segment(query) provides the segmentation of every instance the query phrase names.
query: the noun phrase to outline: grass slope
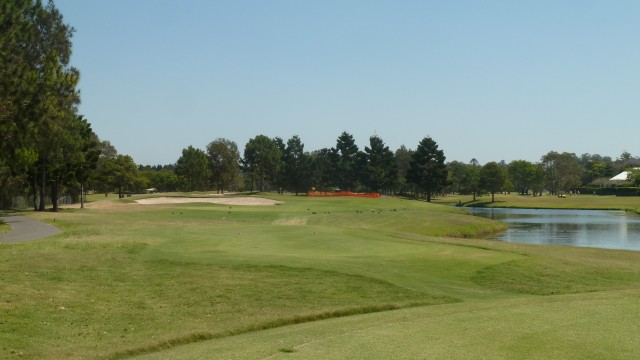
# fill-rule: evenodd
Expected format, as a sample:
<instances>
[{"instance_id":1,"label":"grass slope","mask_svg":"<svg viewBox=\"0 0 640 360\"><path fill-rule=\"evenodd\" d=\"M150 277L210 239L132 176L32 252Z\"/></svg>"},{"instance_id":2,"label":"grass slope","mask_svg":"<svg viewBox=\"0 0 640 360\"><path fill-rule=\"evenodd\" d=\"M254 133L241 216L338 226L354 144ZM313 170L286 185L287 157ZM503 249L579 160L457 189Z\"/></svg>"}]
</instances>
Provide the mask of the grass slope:
<instances>
[{"instance_id":1,"label":"grass slope","mask_svg":"<svg viewBox=\"0 0 640 360\"><path fill-rule=\"evenodd\" d=\"M235 360L264 359L425 359L637 359L638 351L635 335L640 329L640 316L637 310L640 299L637 292L603 292L589 295L569 295L496 300L489 302L467 302L448 305L415 308L301 324L188 345L163 352L136 357L141 360L165 359L176 360L213 358Z\"/></svg>"},{"instance_id":2,"label":"grass slope","mask_svg":"<svg viewBox=\"0 0 640 360\"><path fill-rule=\"evenodd\" d=\"M530 347L523 355L537 354L533 343L545 337L524 333L524 322L542 316L549 304L557 304L557 313L571 309L567 316L577 318L583 302L593 302L617 320L636 304L640 274L640 256L633 252L529 246L469 238L500 229L503 225L467 215L455 208L398 199L329 199L271 196L285 202L278 206L249 207L202 204L145 206L120 202L101 208L32 215L62 227L65 232L49 239L0 247L0 358L121 358L137 355L153 358L200 358L203 351L207 358L256 358L263 354L315 358L338 358L356 344L375 358L390 358L380 347L389 342L389 352L404 343L405 356L431 357L423 335L431 333L430 341L444 350L472 353L469 334L485 329L512 328L508 351L486 347L487 357L514 354L521 346ZM623 321L618 331L619 337L635 329ZM548 334L566 332L556 323L549 325ZM358 342L340 337L339 333L360 335ZM380 327L388 326L386 335L375 336ZM580 332L577 321L564 326ZM605 308L606 299L617 302L614 308Z\"/></svg>"}]
</instances>

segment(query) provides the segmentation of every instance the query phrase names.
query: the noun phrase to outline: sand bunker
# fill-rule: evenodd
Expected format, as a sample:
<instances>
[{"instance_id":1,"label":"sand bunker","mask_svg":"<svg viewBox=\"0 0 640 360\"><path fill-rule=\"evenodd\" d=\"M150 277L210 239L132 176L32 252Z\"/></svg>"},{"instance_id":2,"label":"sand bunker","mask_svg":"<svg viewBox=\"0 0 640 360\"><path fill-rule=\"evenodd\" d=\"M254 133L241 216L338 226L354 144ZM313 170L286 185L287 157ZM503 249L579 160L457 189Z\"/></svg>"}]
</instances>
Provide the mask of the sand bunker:
<instances>
[{"instance_id":1,"label":"sand bunker","mask_svg":"<svg viewBox=\"0 0 640 360\"><path fill-rule=\"evenodd\" d=\"M209 203L227 205L250 205L254 206L259 205L273 205L280 204L281 202L265 198L251 197L205 198L172 197L156 197L154 198L148 198L136 200L136 203L145 205L168 204L197 203Z\"/></svg>"}]
</instances>

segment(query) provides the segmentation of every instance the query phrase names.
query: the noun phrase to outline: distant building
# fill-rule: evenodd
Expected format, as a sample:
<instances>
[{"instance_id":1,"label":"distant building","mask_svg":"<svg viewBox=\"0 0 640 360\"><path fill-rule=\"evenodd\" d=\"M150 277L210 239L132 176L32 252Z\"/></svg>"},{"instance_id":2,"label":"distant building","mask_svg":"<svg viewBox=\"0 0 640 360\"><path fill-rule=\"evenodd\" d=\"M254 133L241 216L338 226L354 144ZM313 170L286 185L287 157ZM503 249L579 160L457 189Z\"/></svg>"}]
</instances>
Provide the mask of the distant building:
<instances>
[{"instance_id":1,"label":"distant building","mask_svg":"<svg viewBox=\"0 0 640 360\"><path fill-rule=\"evenodd\" d=\"M608 180L612 181L615 185L619 185L625 183L629 181L628 178L631 171L624 171ZM640 170L640 167L637 167L633 169L635 171Z\"/></svg>"}]
</instances>

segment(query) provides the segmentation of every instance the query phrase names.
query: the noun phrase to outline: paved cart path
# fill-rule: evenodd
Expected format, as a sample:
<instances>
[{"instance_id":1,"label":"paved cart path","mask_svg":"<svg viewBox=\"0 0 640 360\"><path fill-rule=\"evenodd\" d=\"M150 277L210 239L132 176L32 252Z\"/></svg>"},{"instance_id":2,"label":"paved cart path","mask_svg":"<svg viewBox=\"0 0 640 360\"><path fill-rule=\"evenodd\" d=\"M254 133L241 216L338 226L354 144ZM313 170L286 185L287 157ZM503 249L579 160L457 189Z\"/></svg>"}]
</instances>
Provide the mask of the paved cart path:
<instances>
[{"instance_id":1,"label":"paved cart path","mask_svg":"<svg viewBox=\"0 0 640 360\"><path fill-rule=\"evenodd\" d=\"M7 233L0 233L0 243L8 244L13 243L17 243L47 237L61 232L61 230L54 226L26 216L1 216L0 219L11 226L11 230Z\"/></svg>"}]
</instances>

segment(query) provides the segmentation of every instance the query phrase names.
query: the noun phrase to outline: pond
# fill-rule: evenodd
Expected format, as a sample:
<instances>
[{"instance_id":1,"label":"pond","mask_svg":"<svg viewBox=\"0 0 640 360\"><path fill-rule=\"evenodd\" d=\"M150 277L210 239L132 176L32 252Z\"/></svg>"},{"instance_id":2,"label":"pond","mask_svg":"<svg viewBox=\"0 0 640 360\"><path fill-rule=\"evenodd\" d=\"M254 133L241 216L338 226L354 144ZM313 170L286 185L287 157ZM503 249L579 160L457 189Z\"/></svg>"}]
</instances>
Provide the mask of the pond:
<instances>
[{"instance_id":1,"label":"pond","mask_svg":"<svg viewBox=\"0 0 640 360\"><path fill-rule=\"evenodd\" d=\"M531 209L481 208L467 208L474 215L505 222L509 226L508 230L492 238L498 240L523 243L573 246L592 247L614 249L640 250L640 215L621 211L585 210Z\"/></svg>"}]
</instances>

